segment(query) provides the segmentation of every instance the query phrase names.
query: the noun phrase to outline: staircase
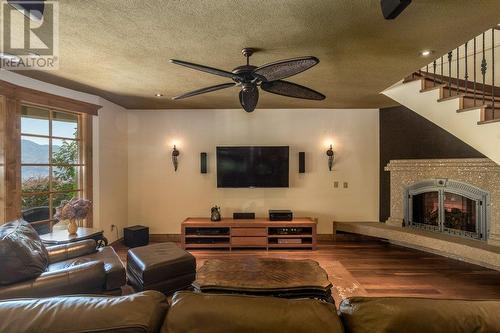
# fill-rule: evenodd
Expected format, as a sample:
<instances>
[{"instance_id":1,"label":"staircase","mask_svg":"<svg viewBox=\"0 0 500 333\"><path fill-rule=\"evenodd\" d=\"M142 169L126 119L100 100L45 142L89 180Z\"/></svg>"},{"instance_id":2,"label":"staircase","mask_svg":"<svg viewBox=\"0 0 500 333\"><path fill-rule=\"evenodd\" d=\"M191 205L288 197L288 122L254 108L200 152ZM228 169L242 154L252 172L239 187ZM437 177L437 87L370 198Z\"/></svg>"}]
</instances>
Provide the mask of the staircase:
<instances>
[{"instance_id":1,"label":"staircase","mask_svg":"<svg viewBox=\"0 0 500 333\"><path fill-rule=\"evenodd\" d=\"M495 28L480 35L473 40L448 53L446 57L448 61L444 62L445 56L435 60L424 68L418 70L381 93L414 111L457 137L500 165L500 88L495 86L495 51L497 47L495 43ZM491 41L489 49L485 42L488 37ZM483 46L478 52L477 44ZM473 50L468 49L473 44Z\"/></svg>"}]
</instances>

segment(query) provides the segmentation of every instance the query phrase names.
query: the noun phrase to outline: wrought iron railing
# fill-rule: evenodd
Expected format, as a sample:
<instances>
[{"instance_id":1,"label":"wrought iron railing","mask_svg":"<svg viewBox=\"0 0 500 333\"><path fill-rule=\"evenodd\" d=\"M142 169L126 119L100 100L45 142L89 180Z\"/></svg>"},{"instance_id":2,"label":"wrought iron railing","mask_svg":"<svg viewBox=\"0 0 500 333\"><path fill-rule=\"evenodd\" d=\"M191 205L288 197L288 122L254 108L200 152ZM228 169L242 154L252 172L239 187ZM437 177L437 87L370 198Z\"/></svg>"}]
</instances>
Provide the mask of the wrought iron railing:
<instances>
[{"instance_id":1,"label":"wrought iron railing","mask_svg":"<svg viewBox=\"0 0 500 333\"><path fill-rule=\"evenodd\" d=\"M495 83L500 81L500 78L495 78L495 54L500 46L500 39L497 44L496 35L500 29L500 25L484 32L460 46L435 60L419 70L419 74L432 81L433 86L441 85L444 89L444 98L456 95L463 95L473 100L472 107L483 107L488 110L484 120L500 119L500 88L495 86Z\"/></svg>"}]
</instances>

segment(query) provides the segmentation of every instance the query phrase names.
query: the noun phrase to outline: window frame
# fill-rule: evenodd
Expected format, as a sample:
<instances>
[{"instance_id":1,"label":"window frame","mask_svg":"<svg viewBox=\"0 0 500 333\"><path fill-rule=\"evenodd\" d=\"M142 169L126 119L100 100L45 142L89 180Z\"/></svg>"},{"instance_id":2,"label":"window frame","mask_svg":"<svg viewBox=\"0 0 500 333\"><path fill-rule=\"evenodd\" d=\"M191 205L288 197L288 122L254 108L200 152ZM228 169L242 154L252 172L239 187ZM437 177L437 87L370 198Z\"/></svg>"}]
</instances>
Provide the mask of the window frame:
<instances>
[{"instance_id":1,"label":"window frame","mask_svg":"<svg viewBox=\"0 0 500 333\"><path fill-rule=\"evenodd\" d=\"M82 197L91 201L93 196L93 185L92 172L93 168L92 147L92 141L93 133L92 128L93 116L98 116L98 111L102 106L40 91L20 86L0 80L0 212L0 224L21 218L21 116L21 105L29 105L35 107L52 109L56 111L75 113L82 116L81 132L83 143L80 148L82 153L80 162L85 165L81 176L83 180L83 193ZM93 227L93 215L92 210L86 221L86 227Z\"/></svg>"},{"instance_id":2,"label":"window frame","mask_svg":"<svg viewBox=\"0 0 500 333\"><path fill-rule=\"evenodd\" d=\"M21 213L22 211L22 199L26 197L39 196L48 196L49 215L49 219L29 222L34 225L43 224L49 224L50 229L56 221L53 216L55 207L53 205L54 196L66 193L74 193L79 197L83 197L85 188L83 171L85 167L83 145L84 147L84 137L82 133L83 116L81 114L64 110L64 111L48 107L43 107L26 103L21 103L21 111L20 118L23 117L22 111L24 107L30 107L42 110L47 111L48 115L48 135L42 134L23 133L21 125L20 133L21 139L27 137L47 139L49 143L48 156L48 163L22 163L22 156L20 165L21 169L20 185L21 191ZM48 167L48 191L36 192L24 192L22 184L22 168L27 166L40 167ZM77 142L78 148L78 159L77 163L63 164L57 163L53 163L53 140L65 140ZM61 113L70 114L76 116L77 122L77 134L75 138L69 138L65 137L53 136L53 129L54 113ZM61 191L53 188L54 173L53 172L56 167L74 167L78 168L77 177L78 189Z\"/></svg>"}]
</instances>

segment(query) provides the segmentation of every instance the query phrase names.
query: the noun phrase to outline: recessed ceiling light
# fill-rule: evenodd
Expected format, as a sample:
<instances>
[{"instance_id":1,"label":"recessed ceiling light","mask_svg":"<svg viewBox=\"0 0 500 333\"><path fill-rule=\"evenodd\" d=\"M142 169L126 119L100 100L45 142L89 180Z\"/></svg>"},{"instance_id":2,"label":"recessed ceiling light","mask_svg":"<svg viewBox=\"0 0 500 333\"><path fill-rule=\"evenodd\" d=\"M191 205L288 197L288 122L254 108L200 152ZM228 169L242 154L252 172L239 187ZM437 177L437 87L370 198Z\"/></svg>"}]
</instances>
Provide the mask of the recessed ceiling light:
<instances>
[{"instance_id":1,"label":"recessed ceiling light","mask_svg":"<svg viewBox=\"0 0 500 333\"><path fill-rule=\"evenodd\" d=\"M155 97L161 97L164 95L160 93L155 93Z\"/></svg>"},{"instance_id":2,"label":"recessed ceiling light","mask_svg":"<svg viewBox=\"0 0 500 333\"><path fill-rule=\"evenodd\" d=\"M426 57L430 56L433 52L432 50L424 50L420 52L420 54L421 56Z\"/></svg>"}]
</instances>

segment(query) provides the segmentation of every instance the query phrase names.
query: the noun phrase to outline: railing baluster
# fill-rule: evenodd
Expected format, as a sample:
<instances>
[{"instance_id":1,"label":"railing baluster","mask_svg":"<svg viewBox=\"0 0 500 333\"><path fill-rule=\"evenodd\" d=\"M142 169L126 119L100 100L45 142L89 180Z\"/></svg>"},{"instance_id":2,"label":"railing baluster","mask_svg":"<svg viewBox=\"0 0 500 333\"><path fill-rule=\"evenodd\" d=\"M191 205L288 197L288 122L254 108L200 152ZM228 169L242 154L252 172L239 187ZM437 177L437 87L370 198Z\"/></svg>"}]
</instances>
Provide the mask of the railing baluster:
<instances>
[{"instance_id":1,"label":"railing baluster","mask_svg":"<svg viewBox=\"0 0 500 333\"><path fill-rule=\"evenodd\" d=\"M474 102L474 106L476 106L476 84L477 80L476 75L477 68L476 53L477 55L476 48L476 40L477 36L474 37L473 50L473 63L474 67L473 76L473 90L474 96L473 98Z\"/></svg>"},{"instance_id":2,"label":"railing baluster","mask_svg":"<svg viewBox=\"0 0 500 333\"><path fill-rule=\"evenodd\" d=\"M452 76L451 72L452 66L451 60L452 62L453 53L451 50L448 54L448 71L449 69L448 78L448 89L449 93L448 96L451 96L451 80Z\"/></svg>"},{"instance_id":3,"label":"railing baluster","mask_svg":"<svg viewBox=\"0 0 500 333\"><path fill-rule=\"evenodd\" d=\"M466 42L465 45L465 77L464 75L465 81L465 94L467 94L468 90L468 42Z\"/></svg>"},{"instance_id":4,"label":"railing baluster","mask_svg":"<svg viewBox=\"0 0 500 333\"><path fill-rule=\"evenodd\" d=\"M437 62L435 59L433 62L433 87L437 86L436 85L436 70Z\"/></svg>"},{"instance_id":5,"label":"railing baluster","mask_svg":"<svg viewBox=\"0 0 500 333\"><path fill-rule=\"evenodd\" d=\"M441 83L444 83L443 70L443 58L445 57L441 56L441 66L440 71L441 79Z\"/></svg>"},{"instance_id":6,"label":"railing baluster","mask_svg":"<svg viewBox=\"0 0 500 333\"><path fill-rule=\"evenodd\" d=\"M460 85L459 78L459 64L460 60L459 55L459 47L457 47L457 51L456 62L457 60L456 70L457 74L456 72L457 77L456 78L456 95L459 95L459 89Z\"/></svg>"},{"instance_id":7,"label":"railing baluster","mask_svg":"<svg viewBox=\"0 0 500 333\"><path fill-rule=\"evenodd\" d=\"M491 65L492 71L492 119L495 119L495 70L495 28L492 28L492 40L491 38L492 44L492 48L491 46L492 54L492 61Z\"/></svg>"},{"instance_id":8,"label":"railing baluster","mask_svg":"<svg viewBox=\"0 0 500 333\"><path fill-rule=\"evenodd\" d=\"M482 54L481 71L482 75L483 93L483 106L485 103L485 95L486 91L485 84L485 80L487 68L487 62L485 56L485 34L483 31L482 38Z\"/></svg>"}]
</instances>

